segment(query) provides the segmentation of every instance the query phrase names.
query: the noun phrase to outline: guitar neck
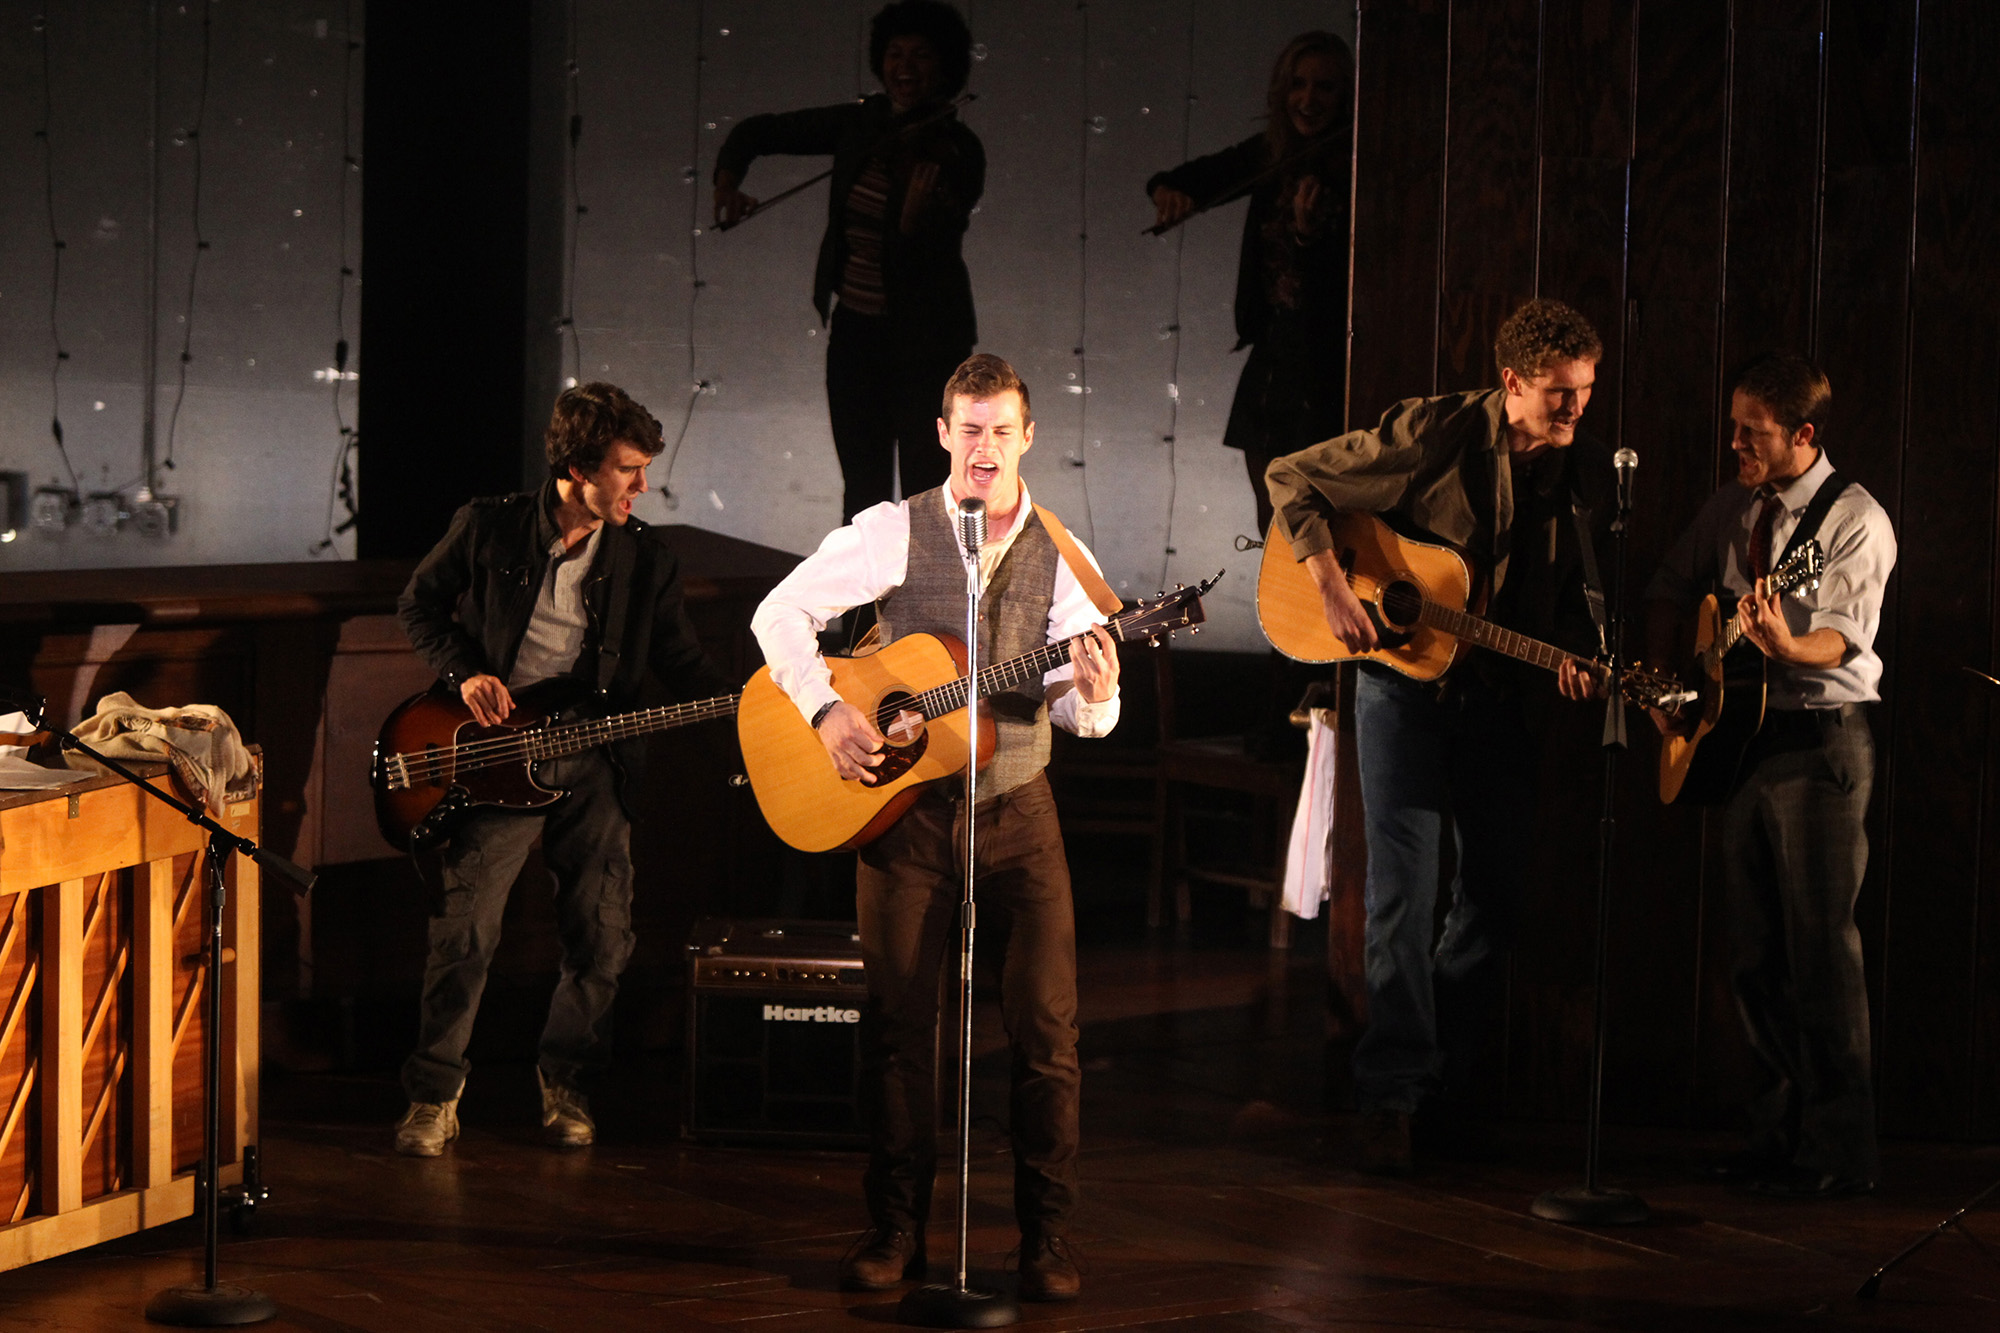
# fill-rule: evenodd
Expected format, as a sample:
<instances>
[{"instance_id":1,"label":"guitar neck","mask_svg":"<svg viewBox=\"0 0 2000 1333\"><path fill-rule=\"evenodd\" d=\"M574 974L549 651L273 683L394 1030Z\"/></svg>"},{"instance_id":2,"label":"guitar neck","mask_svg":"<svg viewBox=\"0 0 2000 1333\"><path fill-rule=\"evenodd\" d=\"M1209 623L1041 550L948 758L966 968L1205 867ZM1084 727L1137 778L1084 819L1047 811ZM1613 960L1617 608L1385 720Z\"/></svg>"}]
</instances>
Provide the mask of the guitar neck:
<instances>
[{"instance_id":1,"label":"guitar neck","mask_svg":"<svg viewBox=\"0 0 2000 1333\"><path fill-rule=\"evenodd\" d=\"M1576 655L1546 643L1501 627L1472 614L1451 609L1426 599L1419 615L1419 623L1475 645L1548 670L1558 670L1564 662L1575 659Z\"/></svg>"},{"instance_id":2,"label":"guitar neck","mask_svg":"<svg viewBox=\"0 0 2000 1333\"><path fill-rule=\"evenodd\" d=\"M535 757L539 759L553 758L581 752L605 744L735 714L740 696L732 695L649 709L560 725L534 734Z\"/></svg>"},{"instance_id":3,"label":"guitar neck","mask_svg":"<svg viewBox=\"0 0 2000 1333\"><path fill-rule=\"evenodd\" d=\"M1069 640L1050 644L981 671L977 678L977 697L982 699L1036 680L1069 661ZM927 691L900 707L918 709L927 720L966 708L966 678L960 678ZM1119 642L1129 641L1121 618L1114 618L1103 626Z\"/></svg>"}]
</instances>

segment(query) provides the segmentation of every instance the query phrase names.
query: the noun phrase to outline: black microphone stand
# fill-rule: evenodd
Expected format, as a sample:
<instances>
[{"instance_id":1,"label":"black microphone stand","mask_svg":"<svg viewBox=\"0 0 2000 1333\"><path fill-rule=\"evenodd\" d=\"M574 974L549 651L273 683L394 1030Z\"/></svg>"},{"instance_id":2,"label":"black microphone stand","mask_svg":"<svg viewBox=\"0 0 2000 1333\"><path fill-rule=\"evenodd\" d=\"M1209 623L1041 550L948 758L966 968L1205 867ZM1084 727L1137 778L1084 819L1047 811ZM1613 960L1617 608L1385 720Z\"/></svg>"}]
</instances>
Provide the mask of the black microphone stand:
<instances>
[{"instance_id":1,"label":"black microphone stand","mask_svg":"<svg viewBox=\"0 0 2000 1333\"><path fill-rule=\"evenodd\" d=\"M196 1189L204 1240L204 1283L161 1290L148 1304L144 1314L153 1322L190 1327L236 1326L262 1322L276 1317L276 1303L260 1292L218 1282L218 1258L220 1205L218 1176L221 1132L221 1065L223 928L227 889L224 869L228 856L241 853L303 896L314 884L315 874L223 827L201 810L164 791L122 763L99 752L66 728L45 727L64 750L79 752L183 815L208 834L207 862L208 918L206 1023L204 1150Z\"/></svg>"},{"instance_id":2,"label":"black microphone stand","mask_svg":"<svg viewBox=\"0 0 2000 1333\"><path fill-rule=\"evenodd\" d=\"M1603 750L1603 790L1598 852L1597 913L1594 970L1594 1030L1589 1082L1585 1184L1547 1191L1535 1198L1530 1212L1544 1219L1577 1226L1635 1225L1649 1220L1649 1211L1642 1197L1627 1191L1602 1188L1599 1181L1603 1072L1607 1024L1606 979L1619 759L1627 745L1624 698L1621 687L1624 669L1625 569L1631 501L1629 472L1637 465L1635 454L1630 465L1620 466L1616 516L1613 526L1612 575L1607 593L1611 664L1601 745Z\"/></svg>"},{"instance_id":3,"label":"black microphone stand","mask_svg":"<svg viewBox=\"0 0 2000 1333\"><path fill-rule=\"evenodd\" d=\"M897 1317L901 1323L938 1328L987 1328L1011 1325L1019 1321L1019 1305L1005 1293L968 1286L969 1163L971 1124L971 1069L976 860L975 806L979 740L978 717L980 645L979 611L982 588L980 553L987 529L984 502L968 498L959 510L961 543L969 560L966 633L967 661L965 712L969 750L965 769L964 876L961 908L958 1157L955 1276L952 1284L926 1284L910 1291L899 1304Z\"/></svg>"}]
</instances>

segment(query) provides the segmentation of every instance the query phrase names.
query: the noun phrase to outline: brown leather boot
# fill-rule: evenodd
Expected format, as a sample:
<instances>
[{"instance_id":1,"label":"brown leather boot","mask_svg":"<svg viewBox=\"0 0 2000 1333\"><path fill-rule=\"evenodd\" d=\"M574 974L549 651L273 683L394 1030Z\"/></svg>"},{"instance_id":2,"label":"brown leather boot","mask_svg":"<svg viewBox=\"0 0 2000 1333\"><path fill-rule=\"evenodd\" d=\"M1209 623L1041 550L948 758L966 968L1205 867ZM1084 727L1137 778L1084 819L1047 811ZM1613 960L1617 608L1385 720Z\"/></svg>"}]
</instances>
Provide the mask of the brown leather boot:
<instances>
[{"instance_id":1,"label":"brown leather boot","mask_svg":"<svg viewBox=\"0 0 2000 1333\"><path fill-rule=\"evenodd\" d=\"M1032 1302L1062 1302L1076 1299L1080 1293L1081 1277L1075 1251L1062 1236L1023 1235L1019 1268L1019 1295L1022 1300Z\"/></svg>"},{"instance_id":2,"label":"brown leather boot","mask_svg":"<svg viewBox=\"0 0 2000 1333\"><path fill-rule=\"evenodd\" d=\"M874 1227L863 1233L840 1263L839 1284L843 1290L878 1291L892 1288L907 1280L921 1279L926 1273L926 1255L922 1233L882 1227Z\"/></svg>"}]
</instances>

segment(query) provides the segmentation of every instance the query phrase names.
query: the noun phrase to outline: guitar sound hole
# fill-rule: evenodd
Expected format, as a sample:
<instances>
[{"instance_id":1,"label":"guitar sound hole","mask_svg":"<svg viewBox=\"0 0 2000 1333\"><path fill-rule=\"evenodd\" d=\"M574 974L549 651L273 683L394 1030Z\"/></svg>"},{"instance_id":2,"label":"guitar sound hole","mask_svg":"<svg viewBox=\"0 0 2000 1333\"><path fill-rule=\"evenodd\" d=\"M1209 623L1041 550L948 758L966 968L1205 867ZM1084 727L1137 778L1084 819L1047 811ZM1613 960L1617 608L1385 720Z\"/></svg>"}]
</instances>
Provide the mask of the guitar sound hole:
<instances>
[{"instance_id":1,"label":"guitar sound hole","mask_svg":"<svg viewBox=\"0 0 2000 1333\"><path fill-rule=\"evenodd\" d=\"M1424 598L1420 587L1407 580L1397 580L1384 586L1379 604L1380 612L1388 628L1398 631L1407 632L1415 628L1419 622Z\"/></svg>"},{"instance_id":2,"label":"guitar sound hole","mask_svg":"<svg viewBox=\"0 0 2000 1333\"><path fill-rule=\"evenodd\" d=\"M895 729L896 718L913 697L906 692L889 694L883 698L875 715L878 727L888 741L882 760L870 779L870 785L880 786L892 782L909 771L926 751L928 743L927 730L921 720L914 724L915 733L904 740L904 733ZM910 707L909 711L921 713L919 709Z\"/></svg>"}]
</instances>

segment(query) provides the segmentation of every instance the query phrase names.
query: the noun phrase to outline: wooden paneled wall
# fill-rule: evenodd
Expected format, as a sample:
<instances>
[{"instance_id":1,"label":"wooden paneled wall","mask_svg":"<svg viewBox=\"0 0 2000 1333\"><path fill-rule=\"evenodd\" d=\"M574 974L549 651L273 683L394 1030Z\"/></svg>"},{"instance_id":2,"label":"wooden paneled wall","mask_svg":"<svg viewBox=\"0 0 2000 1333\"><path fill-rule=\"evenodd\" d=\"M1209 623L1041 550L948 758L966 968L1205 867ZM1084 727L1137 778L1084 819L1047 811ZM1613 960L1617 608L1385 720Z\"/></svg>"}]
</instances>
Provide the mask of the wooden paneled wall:
<instances>
[{"instance_id":1,"label":"wooden paneled wall","mask_svg":"<svg viewBox=\"0 0 2000 1333\"><path fill-rule=\"evenodd\" d=\"M1365 0L1360 4L1357 192L1349 424L1367 424L1398 398L1492 383L1491 335L1509 309L1532 294L1564 298L1596 322L1607 349L1585 425L1641 455L1629 587L1636 592L1703 500L1724 480L1730 375L1765 350L1803 350L1825 365L1836 391L1828 452L1888 508L1902 543L1879 643L1888 675L1874 722L1879 756L1869 877L1859 907L1870 976L1882 1128L1889 1134L2000 1136L2000 918L1994 850L2000 819L1993 690L1962 670L1996 667L2000 388L2000 9L1974 0ZM1714 819L1660 807L1652 794L1653 742L1638 736L1624 770L1607 1097L1614 1118L1662 1123L1725 1123L1740 1101L1748 1064L1730 999ZM1551 736L1544 762L1541 875L1523 920L1510 1000L1506 1104L1521 1114L1579 1113L1588 1056L1594 834L1601 792L1592 718L1573 716Z\"/></svg>"}]
</instances>

